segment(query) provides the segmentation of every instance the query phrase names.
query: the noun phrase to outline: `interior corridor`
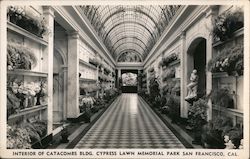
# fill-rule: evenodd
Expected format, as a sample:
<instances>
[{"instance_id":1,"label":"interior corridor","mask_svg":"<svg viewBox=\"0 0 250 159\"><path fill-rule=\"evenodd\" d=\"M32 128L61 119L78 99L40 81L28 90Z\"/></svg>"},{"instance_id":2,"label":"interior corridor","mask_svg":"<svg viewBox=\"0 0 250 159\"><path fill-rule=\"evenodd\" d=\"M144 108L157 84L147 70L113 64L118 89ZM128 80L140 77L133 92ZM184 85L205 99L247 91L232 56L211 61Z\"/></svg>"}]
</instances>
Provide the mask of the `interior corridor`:
<instances>
[{"instance_id":1,"label":"interior corridor","mask_svg":"<svg viewBox=\"0 0 250 159\"><path fill-rule=\"evenodd\" d=\"M151 109L146 103L143 99L136 94L132 93L124 93L117 98L101 117L85 135L78 143L75 147L80 149L83 148L185 148L184 146L171 131L159 118Z\"/></svg>"}]
</instances>

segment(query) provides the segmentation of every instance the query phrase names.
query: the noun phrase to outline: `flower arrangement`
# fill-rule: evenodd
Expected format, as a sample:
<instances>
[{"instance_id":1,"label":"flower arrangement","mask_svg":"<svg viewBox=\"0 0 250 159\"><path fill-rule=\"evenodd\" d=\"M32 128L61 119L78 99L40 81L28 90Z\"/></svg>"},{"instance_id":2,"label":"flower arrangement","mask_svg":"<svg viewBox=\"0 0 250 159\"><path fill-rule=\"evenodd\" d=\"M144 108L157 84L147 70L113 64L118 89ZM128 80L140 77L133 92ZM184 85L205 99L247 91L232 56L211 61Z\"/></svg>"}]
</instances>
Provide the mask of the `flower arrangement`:
<instances>
[{"instance_id":1,"label":"flower arrangement","mask_svg":"<svg viewBox=\"0 0 250 159\"><path fill-rule=\"evenodd\" d=\"M175 53L174 53L162 59L162 61L158 64L162 66L160 67L164 67L165 66L166 67L171 63L177 60L178 60L178 55Z\"/></svg>"},{"instance_id":2,"label":"flower arrangement","mask_svg":"<svg viewBox=\"0 0 250 159\"><path fill-rule=\"evenodd\" d=\"M175 95L168 95L166 98L166 103L164 107L162 108L166 110L164 110L172 120L172 122L177 122L180 117L180 97Z\"/></svg>"},{"instance_id":3,"label":"flower arrangement","mask_svg":"<svg viewBox=\"0 0 250 159\"><path fill-rule=\"evenodd\" d=\"M224 41L232 37L232 34L237 30L243 27L244 25L244 16L242 11L238 9L234 12L228 11L220 15L214 20L213 33L215 37L215 40L219 40Z\"/></svg>"},{"instance_id":4,"label":"flower arrangement","mask_svg":"<svg viewBox=\"0 0 250 159\"><path fill-rule=\"evenodd\" d=\"M47 134L47 123L38 119L34 119L36 120L32 122L28 121L21 125L15 126L7 126L7 148L12 149L30 149L32 144L39 142L42 147L41 139Z\"/></svg>"},{"instance_id":5,"label":"flower arrangement","mask_svg":"<svg viewBox=\"0 0 250 159\"><path fill-rule=\"evenodd\" d=\"M37 59L33 52L31 51L26 47L22 45L15 43L9 42L7 48L7 66L8 70L20 69L31 70L31 67L36 65L37 63Z\"/></svg>"},{"instance_id":6,"label":"flower arrangement","mask_svg":"<svg viewBox=\"0 0 250 159\"><path fill-rule=\"evenodd\" d=\"M176 93L174 89L175 87L179 87L175 85L177 85L176 81L170 80L163 86L162 91L163 95L171 94Z\"/></svg>"},{"instance_id":7,"label":"flower arrangement","mask_svg":"<svg viewBox=\"0 0 250 159\"><path fill-rule=\"evenodd\" d=\"M150 95L150 100L153 101L154 101L156 97L160 95L159 85L156 79L157 78L152 78L150 81L149 85Z\"/></svg>"},{"instance_id":8,"label":"flower arrangement","mask_svg":"<svg viewBox=\"0 0 250 159\"><path fill-rule=\"evenodd\" d=\"M25 12L23 8L19 6L9 6L7 9L7 15L11 18L10 21L13 21L11 22L16 23L17 20L21 20L24 15L25 17Z\"/></svg>"},{"instance_id":9,"label":"flower arrangement","mask_svg":"<svg viewBox=\"0 0 250 159\"><path fill-rule=\"evenodd\" d=\"M205 147L210 148L221 148L232 149L241 148L239 147L243 145L241 142L243 137L243 131L241 127L237 126L233 126L233 123L231 118L223 116L217 116L213 118L213 120L208 123L203 127L202 138L204 145L208 145Z\"/></svg>"},{"instance_id":10,"label":"flower arrangement","mask_svg":"<svg viewBox=\"0 0 250 159\"><path fill-rule=\"evenodd\" d=\"M188 123L191 125L189 125L192 129L196 130L200 130L205 123L206 125L207 115L207 107L208 109L207 101L204 101L206 100L200 98L199 100L194 102L192 106L190 106L188 114Z\"/></svg>"},{"instance_id":11,"label":"flower arrangement","mask_svg":"<svg viewBox=\"0 0 250 159\"><path fill-rule=\"evenodd\" d=\"M173 68L170 68L164 71L164 73L162 74L163 78L162 76L163 80L163 81L167 81L168 79L175 78L175 68L171 67Z\"/></svg>"},{"instance_id":12,"label":"flower arrangement","mask_svg":"<svg viewBox=\"0 0 250 159\"><path fill-rule=\"evenodd\" d=\"M8 83L7 90L7 109L8 111L7 116L8 118L11 114L15 114L17 113L22 109L26 109L24 108L30 107L41 104L40 102L40 98L45 96L46 94L45 81L33 82L25 83L22 81L17 81L17 79L12 80L14 81Z\"/></svg>"},{"instance_id":13,"label":"flower arrangement","mask_svg":"<svg viewBox=\"0 0 250 159\"><path fill-rule=\"evenodd\" d=\"M95 101L96 100L92 97L80 97L80 103L79 101L80 105L79 108L80 106L80 112L83 112L87 110L87 109L91 109L92 108Z\"/></svg>"},{"instance_id":14,"label":"flower arrangement","mask_svg":"<svg viewBox=\"0 0 250 159\"><path fill-rule=\"evenodd\" d=\"M24 8L17 6L9 6L7 10L7 14L9 18L10 22L11 22L32 33L42 38L44 34L48 31L48 28L46 26L46 22L44 17L43 16L37 17L32 17L32 15L28 15L29 12L25 12Z\"/></svg>"},{"instance_id":15,"label":"flower arrangement","mask_svg":"<svg viewBox=\"0 0 250 159\"><path fill-rule=\"evenodd\" d=\"M112 72L111 71L108 67L104 67L104 74L108 75Z\"/></svg>"},{"instance_id":16,"label":"flower arrangement","mask_svg":"<svg viewBox=\"0 0 250 159\"><path fill-rule=\"evenodd\" d=\"M109 101L115 97L118 96L119 93L117 89L116 88L113 88L109 89L105 90L105 91L103 99L108 102Z\"/></svg>"},{"instance_id":17,"label":"flower arrangement","mask_svg":"<svg viewBox=\"0 0 250 159\"><path fill-rule=\"evenodd\" d=\"M228 88L220 88L222 89L213 90L210 95L210 97L212 101L212 103L216 105L216 106L220 106L226 108L234 108L234 104L233 95Z\"/></svg>"},{"instance_id":18,"label":"flower arrangement","mask_svg":"<svg viewBox=\"0 0 250 159\"><path fill-rule=\"evenodd\" d=\"M208 66L208 70L214 73L219 72L226 72L230 75L233 73L231 72L238 70L236 71L243 75L243 44L240 44L240 45L229 47L231 48L225 48L218 54L209 61Z\"/></svg>"},{"instance_id":19,"label":"flower arrangement","mask_svg":"<svg viewBox=\"0 0 250 159\"><path fill-rule=\"evenodd\" d=\"M7 149L30 149L31 147L31 143L30 145L31 140L28 132L27 129L20 127L16 127L7 125Z\"/></svg>"},{"instance_id":20,"label":"flower arrangement","mask_svg":"<svg viewBox=\"0 0 250 159\"><path fill-rule=\"evenodd\" d=\"M112 71L112 77L116 77L114 76L116 75L114 71Z\"/></svg>"},{"instance_id":21,"label":"flower arrangement","mask_svg":"<svg viewBox=\"0 0 250 159\"><path fill-rule=\"evenodd\" d=\"M224 148L224 144L222 136L222 131L216 127L215 123L211 121L210 121L205 125L203 126L202 131L201 139L203 147L213 149Z\"/></svg>"},{"instance_id":22,"label":"flower arrangement","mask_svg":"<svg viewBox=\"0 0 250 159\"><path fill-rule=\"evenodd\" d=\"M240 130L236 128L231 128L233 129L226 133L226 135L224 137L225 144L223 145L225 145L225 149L235 149L240 148L238 147L242 144L241 142L243 135L242 130Z\"/></svg>"},{"instance_id":23,"label":"flower arrangement","mask_svg":"<svg viewBox=\"0 0 250 159\"><path fill-rule=\"evenodd\" d=\"M35 97L37 98L35 106L36 105L40 105L41 103L41 98L45 97L47 95L47 91L46 87L47 89L46 82L47 81L40 81L39 85L37 82L38 86L36 86L35 90L36 94Z\"/></svg>"},{"instance_id":24,"label":"flower arrangement","mask_svg":"<svg viewBox=\"0 0 250 159\"><path fill-rule=\"evenodd\" d=\"M89 63L95 66L96 67L99 65L100 61L99 62L97 58L89 58Z\"/></svg>"}]
</instances>

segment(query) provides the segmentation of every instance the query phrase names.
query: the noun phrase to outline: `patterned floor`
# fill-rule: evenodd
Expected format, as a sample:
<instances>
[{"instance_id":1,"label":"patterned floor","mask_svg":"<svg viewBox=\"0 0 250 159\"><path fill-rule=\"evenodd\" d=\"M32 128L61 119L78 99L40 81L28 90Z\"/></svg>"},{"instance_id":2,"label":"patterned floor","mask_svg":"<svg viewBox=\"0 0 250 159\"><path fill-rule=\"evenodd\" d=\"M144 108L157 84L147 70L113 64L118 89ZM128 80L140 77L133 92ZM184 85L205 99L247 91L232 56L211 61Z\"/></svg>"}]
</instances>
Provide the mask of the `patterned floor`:
<instances>
[{"instance_id":1,"label":"patterned floor","mask_svg":"<svg viewBox=\"0 0 250 159\"><path fill-rule=\"evenodd\" d=\"M78 143L75 148L136 148L185 148L183 145L171 131L159 118L140 97L136 94L128 93L124 93L112 104L102 116L85 135Z\"/></svg>"}]
</instances>

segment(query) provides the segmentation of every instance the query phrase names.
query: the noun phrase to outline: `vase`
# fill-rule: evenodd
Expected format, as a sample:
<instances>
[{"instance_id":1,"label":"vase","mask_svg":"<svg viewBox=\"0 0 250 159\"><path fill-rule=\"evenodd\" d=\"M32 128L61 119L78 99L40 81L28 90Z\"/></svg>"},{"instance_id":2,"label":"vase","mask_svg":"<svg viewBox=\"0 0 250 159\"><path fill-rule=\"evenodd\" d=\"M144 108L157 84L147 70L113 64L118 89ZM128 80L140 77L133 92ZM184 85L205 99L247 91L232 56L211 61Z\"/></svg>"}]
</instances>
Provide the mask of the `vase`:
<instances>
[{"instance_id":1,"label":"vase","mask_svg":"<svg viewBox=\"0 0 250 159\"><path fill-rule=\"evenodd\" d=\"M40 100L40 104L42 105L46 105L47 103L47 98L45 97L41 97Z\"/></svg>"},{"instance_id":2,"label":"vase","mask_svg":"<svg viewBox=\"0 0 250 159\"><path fill-rule=\"evenodd\" d=\"M33 105L33 98L34 97L30 96L26 99L28 99L28 103L27 107L32 107Z\"/></svg>"},{"instance_id":3,"label":"vase","mask_svg":"<svg viewBox=\"0 0 250 159\"><path fill-rule=\"evenodd\" d=\"M17 17L13 15L14 16L10 16L9 20L10 18L10 22L14 23L12 24L17 24L18 18L19 17Z\"/></svg>"},{"instance_id":4,"label":"vase","mask_svg":"<svg viewBox=\"0 0 250 159\"><path fill-rule=\"evenodd\" d=\"M37 97L33 97L33 105L35 106L37 102Z\"/></svg>"},{"instance_id":5,"label":"vase","mask_svg":"<svg viewBox=\"0 0 250 159\"><path fill-rule=\"evenodd\" d=\"M28 106L28 97L25 97L23 104L24 108L27 108Z\"/></svg>"}]
</instances>

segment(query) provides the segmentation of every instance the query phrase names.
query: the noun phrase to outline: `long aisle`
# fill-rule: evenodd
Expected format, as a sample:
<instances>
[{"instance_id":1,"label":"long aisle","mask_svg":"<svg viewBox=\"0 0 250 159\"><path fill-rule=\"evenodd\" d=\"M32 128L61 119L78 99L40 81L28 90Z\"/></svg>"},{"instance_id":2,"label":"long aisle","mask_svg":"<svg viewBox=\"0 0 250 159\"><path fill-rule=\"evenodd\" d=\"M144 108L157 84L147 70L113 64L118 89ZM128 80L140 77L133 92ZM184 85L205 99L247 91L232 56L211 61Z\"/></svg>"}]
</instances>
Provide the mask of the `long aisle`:
<instances>
[{"instance_id":1,"label":"long aisle","mask_svg":"<svg viewBox=\"0 0 250 159\"><path fill-rule=\"evenodd\" d=\"M78 143L75 148L135 148L185 148L183 145L171 131L159 118L143 100L136 94L128 93L124 93L112 104L102 116L85 135Z\"/></svg>"}]
</instances>

